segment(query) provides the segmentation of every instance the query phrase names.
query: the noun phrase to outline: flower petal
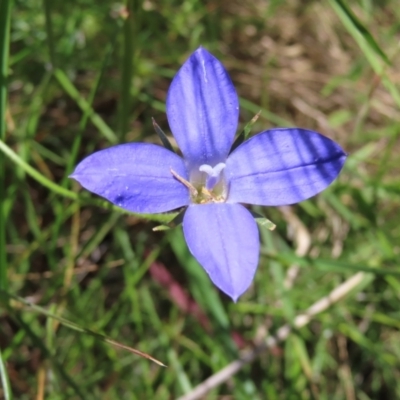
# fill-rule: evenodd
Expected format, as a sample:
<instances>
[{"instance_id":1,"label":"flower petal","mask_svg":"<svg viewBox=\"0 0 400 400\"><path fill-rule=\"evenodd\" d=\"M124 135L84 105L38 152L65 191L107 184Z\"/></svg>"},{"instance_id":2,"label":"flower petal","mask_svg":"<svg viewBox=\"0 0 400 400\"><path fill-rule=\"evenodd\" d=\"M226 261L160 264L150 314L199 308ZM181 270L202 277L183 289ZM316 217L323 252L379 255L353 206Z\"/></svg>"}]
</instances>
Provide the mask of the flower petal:
<instances>
[{"instance_id":1,"label":"flower petal","mask_svg":"<svg viewBox=\"0 0 400 400\"><path fill-rule=\"evenodd\" d=\"M241 204L220 204L212 203L203 205L190 205L186 211L183 222L183 231L189 250L206 271L215 285L228 295L235 301L251 284L257 267L259 256L259 238L258 229L254 220L250 213Z\"/></svg>"},{"instance_id":2,"label":"flower petal","mask_svg":"<svg viewBox=\"0 0 400 400\"><path fill-rule=\"evenodd\" d=\"M132 212L143 213L156 213L168 211L189 204L189 193L187 188L173 177L171 173L171 168L183 178L187 180L187 173L182 158L160 146L144 143L130 143L115 146L94 153L83 160L76 168L71 177L75 179L86 189L107 199L113 203Z\"/></svg>"},{"instance_id":3,"label":"flower petal","mask_svg":"<svg viewBox=\"0 0 400 400\"><path fill-rule=\"evenodd\" d=\"M197 168L203 164L214 166L218 163L225 161L232 144L238 124L239 106L237 94L230 78L223 65L204 48L200 47L189 58L180 69L174 78L169 89L166 104L168 120L173 134L190 168Z\"/></svg>"},{"instance_id":4,"label":"flower petal","mask_svg":"<svg viewBox=\"0 0 400 400\"><path fill-rule=\"evenodd\" d=\"M231 154L226 162L225 174L229 186L228 203L235 203L239 202L259 205L274 206L293 204L306 199L325 189L339 175L347 156L338 144L316 132L297 128L284 128L265 131L253 137L241 145Z\"/></svg>"}]
</instances>

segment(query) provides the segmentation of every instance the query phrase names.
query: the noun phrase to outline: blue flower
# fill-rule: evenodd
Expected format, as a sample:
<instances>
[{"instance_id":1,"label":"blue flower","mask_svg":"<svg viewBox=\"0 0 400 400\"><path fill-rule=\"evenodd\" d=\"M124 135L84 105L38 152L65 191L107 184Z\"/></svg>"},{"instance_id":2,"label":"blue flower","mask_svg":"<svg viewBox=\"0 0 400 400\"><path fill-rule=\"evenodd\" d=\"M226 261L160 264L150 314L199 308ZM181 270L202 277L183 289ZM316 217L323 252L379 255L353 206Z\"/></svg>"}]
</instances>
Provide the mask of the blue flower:
<instances>
[{"instance_id":1,"label":"blue flower","mask_svg":"<svg viewBox=\"0 0 400 400\"><path fill-rule=\"evenodd\" d=\"M214 284L236 301L249 287L253 279L259 259L259 232L252 214L240 203L267 206L289 205L307 199L323 190L339 175L347 156L338 144L316 132L298 128L283 128L266 130L252 137L230 153L238 125L239 109L238 97L232 82L223 65L201 46L189 58L174 77L168 92L166 106L169 125L183 156L178 155L161 146L147 143L127 143L96 152L82 161L71 176L85 188L132 212L141 213L160 213L187 206L183 220L183 232L190 251L209 275Z\"/></svg>"}]
</instances>

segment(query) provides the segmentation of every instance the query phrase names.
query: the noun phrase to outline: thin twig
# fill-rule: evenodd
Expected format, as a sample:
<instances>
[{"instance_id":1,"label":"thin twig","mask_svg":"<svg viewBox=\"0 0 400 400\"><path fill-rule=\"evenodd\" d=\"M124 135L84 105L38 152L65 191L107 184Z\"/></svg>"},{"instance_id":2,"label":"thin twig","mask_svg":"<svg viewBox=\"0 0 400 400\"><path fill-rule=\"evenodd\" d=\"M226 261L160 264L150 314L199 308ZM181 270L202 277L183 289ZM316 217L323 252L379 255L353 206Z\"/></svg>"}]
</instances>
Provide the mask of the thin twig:
<instances>
[{"instance_id":1,"label":"thin twig","mask_svg":"<svg viewBox=\"0 0 400 400\"><path fill-rule=\"evenodd\" d=\"M267 349L275 346L280 342L286 339L294 328L298 329L308 324L313 317L329 308L332 305L336 303L344 297L356 287L358 286L366 275L364 272L359 272L338 286L328 295L320 299L307 309L303 314L299 314L294 320L292 326L287 324L279 328L275 336L267 336L262 344L258 346L252 351L248 351L243 353L240 359L234 361L204 381L190 392L177 400L196 400L201 398L206 395L209 391L215 388L226 381L242 369L245 365L250 363L258 357L261 353Z\"/></svg>"},{"instance_id":2,"label":"thin twig","mask_svg":"<svg viewBox=\"0 0 400 400\"><path fill-rule=\"evenodd\" d=\"M292 229L292 235L294 240L296 244L296 248L295 253L298 257L302 257L306 256L310 249L312 240L311 241L311 236L307 228L297 215L293 211L292 207L288 206L280 206L279 209L288 224L288 228ZM297 264L292 264L289 268L286 275L284 282L284 286L286 290L291 289L298 274L300 270L300 266Z\"/></svg>"}]
</instances>

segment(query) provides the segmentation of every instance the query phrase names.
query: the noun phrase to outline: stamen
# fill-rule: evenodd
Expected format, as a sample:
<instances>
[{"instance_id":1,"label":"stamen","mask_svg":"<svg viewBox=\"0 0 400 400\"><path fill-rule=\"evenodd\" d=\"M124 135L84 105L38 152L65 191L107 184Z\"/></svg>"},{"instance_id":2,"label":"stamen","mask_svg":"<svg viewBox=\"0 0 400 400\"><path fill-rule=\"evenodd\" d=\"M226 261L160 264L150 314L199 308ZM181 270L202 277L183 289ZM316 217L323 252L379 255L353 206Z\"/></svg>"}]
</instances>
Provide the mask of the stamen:
<instances>
[{"instance_id":1,"label":"stamen","mask_svg":"<svg viewBox=\"0 0 400 400\"><path fill-rule=\"evenodd\" d=\"M206 187L208 190L212 190L214 186L218 183L221 171L226 167L225 163L220 163L215 166L216 167L211 167L210 165L204 164L199 167L199 171L204 172L207 174Z\"/></svg>"},{"instance_id":2,"label":"stamen","mask_svg":"<svg viewBox=\"0 0 400 400\"><path fill-rule=\"evenodd\" d=\"M192 196L197 196L198 194L198 192L196 188L189 182L176 173L171 167L170 170L170 171L173 176L180 182L188 188Z\"/></svg>"}]
</instances>

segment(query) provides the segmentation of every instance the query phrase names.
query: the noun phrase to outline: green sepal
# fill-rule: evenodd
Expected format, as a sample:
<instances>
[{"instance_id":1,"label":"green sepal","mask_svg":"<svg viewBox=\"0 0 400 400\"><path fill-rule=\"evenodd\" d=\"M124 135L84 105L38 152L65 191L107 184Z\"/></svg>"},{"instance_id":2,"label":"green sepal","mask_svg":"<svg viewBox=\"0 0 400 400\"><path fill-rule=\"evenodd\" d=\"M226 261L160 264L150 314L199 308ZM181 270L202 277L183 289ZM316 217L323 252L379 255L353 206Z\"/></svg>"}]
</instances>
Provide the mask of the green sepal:
<instances>
[{"instance_id":1,"label":"green sepal","mask_svg":"<svg viewBox=\"0 0 400 400\"><path fill-rule=\"evenodd\" d=\"M241 133L238 136L233 144L231 148L230 153L233 151L248 138L249 135L252 127L254 124L258 119L261 113L261 109L245 126Z\"/></svg>"},{"instance_id":2,"label":"green sepal","mask_svg":"<svg viewBox=\"0 0 400 400\"><path fill-rule=\"evenodd\" d=\"M260 227L266 228L271 231L275 229L276 227L276 225L271 221L265 217L251 210L249 210L256 222Z\"/></svg>"},{"instance_id":3,"label":"green sepal","mask_svg":"<svg viewBox=\"0 0 400 400\"><path fill-rule=\"evenodd\" d=\"M152 230L155 231L162 231L169 230L178 226L179 225L183 222L184 210L183 210L180 212L173 218L168 222L165 224L159 225L153 228Z\"/></svg>"},{"instance_id":4,"label":"green sepal","mask_svg":"<svg viewBox=\"0 0 400 400\"><path fill-rule=\"evenodd\" d=\"M172 152L175 152L172 147L171 142L170 144L169 140L166 135L160 127L156 122L154 118L152 118L152 120L153 126L161 141L164 147Z\"/></svg>"}]
</instances>

